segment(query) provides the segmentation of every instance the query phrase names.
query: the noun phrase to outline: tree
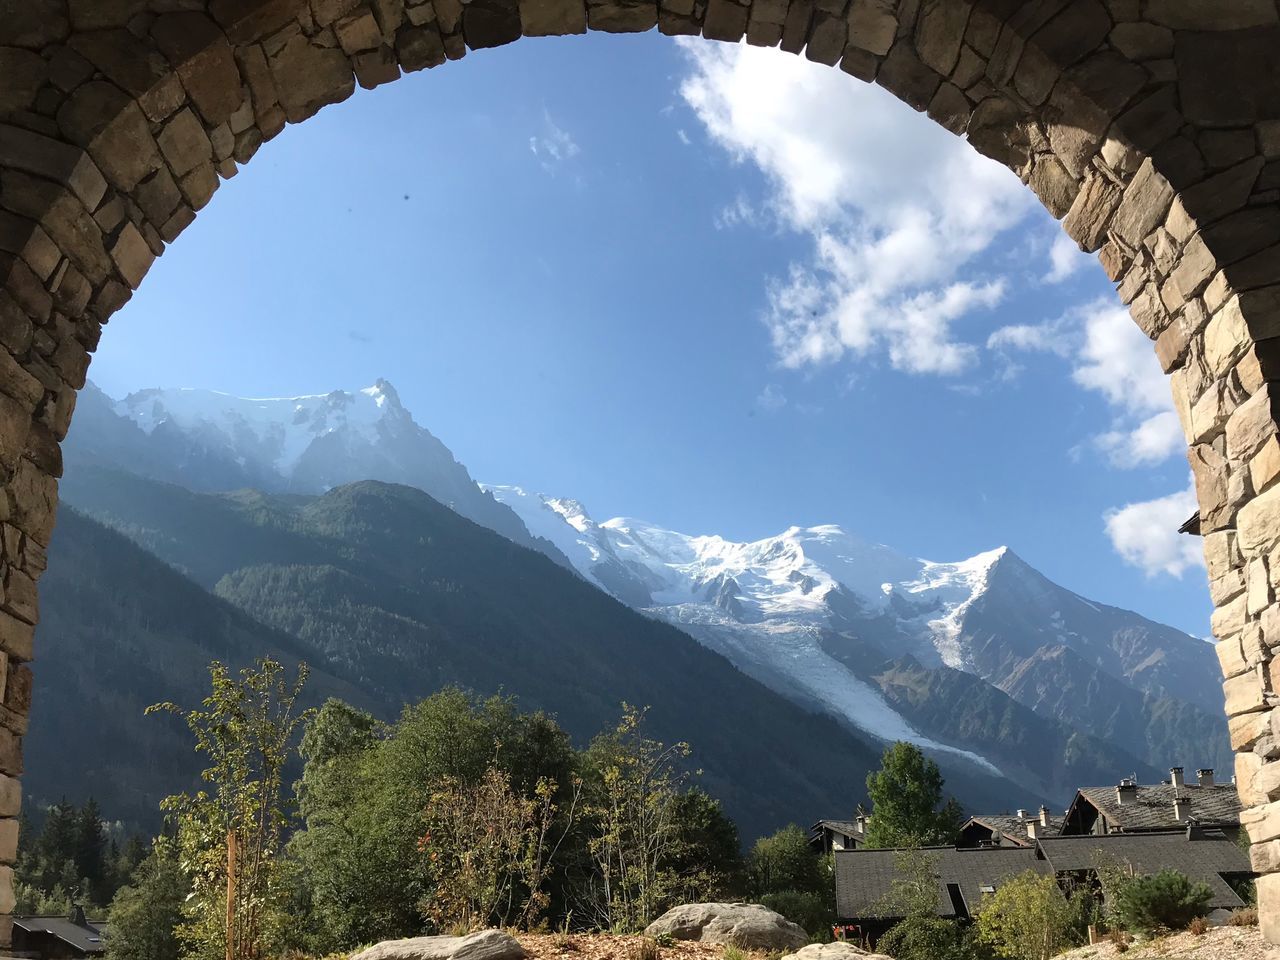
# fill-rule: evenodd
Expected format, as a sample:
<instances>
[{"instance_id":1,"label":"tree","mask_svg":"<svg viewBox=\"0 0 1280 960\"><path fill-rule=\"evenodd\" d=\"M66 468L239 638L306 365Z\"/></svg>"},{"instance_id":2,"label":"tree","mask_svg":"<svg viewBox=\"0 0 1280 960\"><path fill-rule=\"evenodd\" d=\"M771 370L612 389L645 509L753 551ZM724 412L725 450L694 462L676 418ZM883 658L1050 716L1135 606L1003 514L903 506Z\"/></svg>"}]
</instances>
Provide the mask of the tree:
<instances>
[{"instance_id":1,"label":"tree","mask_svg":"<svg viewBox=\"0 0 1280 960\"><path fill-rule=\"evenodd\" d=\"M824 866L824 860L810 847L807 834L797 825L791 824L780 829L770 836L758 839L753 846L748 858L748 874L751 895L756 897L787 892L824 893L831 889L831 874Z\"/></svg>"},{"instance_id":2,"label":"tree","mask_svg":"<svg viewBox=\"0 0 1280 960\"><path fill-rule=\"evenodd\" d=\"M210 664L211 692L197 709L185 709L167 701L147 708L147 713L170 712L183 718L209 764L200 775L213 790L167 797L161 807L176 819L178 860L191 881L191 890L177 934L189 955L230 960L256 960L261 957L281 918L278 909L282 891L274 880L283 831L288 821L281 794L283 768L296 730L309 714L295 712L295 705L309 671L300 663L293 683L287 681L283 665L267 657L234 675L220 662Z\"/></svg>"},{"instance_id":3,"label":"tree","mask_svg":"<svg viewBox=\"0 0 1280 960\"><path fill-rule=\"evenodd\" d=\"M676 886L673 895L684 903L738 898L743 893L745 885L745 868L737 826L725 813L719 801L702 789L696 786L677 796L672 813L674 836L667 857L667 865Z\"/></svg>"},{"instance_id":4,"label":"tree","mask_svg":"<svg viewBox=\"0 0 1280 960\"><path fill-rule=\"evenodd\" d=\"M963 821L963 811L953 797L943 801L944 780L936 763L925 757L916 745L900 741L891 745L883 754L881 769L868 775L866 784L873 807L866 835L867 846L880 848L923 846L953 842Z\"/></svg>"},{"instance_id":5,"label":"tree","mask_svg":"<svg viewBox=\"0 0 1280 960\"><path fill-rule=\"evenodd\" d=\"M671 889L673 879L669 860L677 837L675 817L678 800L689 775L681 766L691 751L685 742L668 745L644 736L641 729L646 711L623 704L623 716L614 730L594 738L584 759L592 775L587 813L594 825L589 844L595 869L593 886L585 906L604 929L631 931L641 929L656 918Z\"/></svg>"},{"instance_id":6,"label":"tree","mask_svg":"<svg viewBox=\"0 0 1280 960\"><path fill-rule=\"evenodd\" d=\"M876 945L877 951L898 960L981 960L983 953L982 946L969 931L956 922L935 916L915 916L906 918L895 925L880 938Z\"/></svg>"},{"instance_id":7,"label":"tree","mask_svg":"<svg viewBox=\"0 0 1280 960\"><path fill-rule=\"evenodd\" d=\"M72 857L76 865L77 876L83 879L85 888L83 892L86 899L95 904L108 903L114 890L108 890L107 838L99 807L91 796L82 808L74 813L71 825Z\"/></svg>"},{"instance_id":8,"label":"tree","mask_svg":"<svg viewBox=\"0 0 1280 960\"><path fill-rule=\"evenodd\" d=\"M1115 896L1114 914L1124 927L1135 932L1150 933L1160 929L1180 930L1188 926L1194 918L1207 915L1213 895L1211 888L1205 883L1191 880L1179 871L1167 869L1152 875L1136 877L1122 887Z\"/></svg>"},{"instance_id":9,"label":"tree","mask_svg":"<svg viewBox=\"0 0 1280 960\"><path fill-rule=\"evenodd\" d=\"M1028 871L999 885L995 893L983 898L976 916L976 927L979 939L991 947L998 956L1018 960L1047 960L1078 940L1080 931L1076 927L1079 915L1059 888L1054 876Z\"/></svg>"},{"instance_id":10,"label":"tree","mask_svg":"<svg viewBox=\"0 0 1280 960\"><path fill-rule=\"evenodd\" d=\"M107 960L179 960L180 946L176 931L183 920L183 903L190 889L189 879L181 867L172 843L163 837L150 854L138 867L133 883L120 888L111 904L111 935L107 941Z\"/></svg>"}]
</instances>

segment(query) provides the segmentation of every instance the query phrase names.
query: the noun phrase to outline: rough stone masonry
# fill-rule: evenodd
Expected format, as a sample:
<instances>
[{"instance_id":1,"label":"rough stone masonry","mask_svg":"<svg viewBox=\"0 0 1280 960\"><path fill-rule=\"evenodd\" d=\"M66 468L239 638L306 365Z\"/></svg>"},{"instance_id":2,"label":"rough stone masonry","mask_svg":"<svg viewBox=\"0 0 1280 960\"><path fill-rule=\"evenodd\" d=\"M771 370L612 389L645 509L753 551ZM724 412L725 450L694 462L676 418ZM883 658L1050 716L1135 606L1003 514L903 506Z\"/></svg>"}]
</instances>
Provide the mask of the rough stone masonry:
<instances>
[{"instance_id":1,"label":"rough stone masonry","mask_svg":"<svg viewBox=\"0 0 1280 960\"><path fill-rule=\"evenodd\" d=\"M775 47L877 84L1016 172L1085 251L1095 251L1170 377L1198 493L1224 695L1258 884L1263 931L1280 944L1280 676L1272 653L1280 646L1280 129L1280 11L1275 0L0 0L0 600L0 939L8 943L22 754L30 700L38 583L54 521L63 440L103 326L228 177L285 127L364 89L528 36L648 31Z\"/></svg>"}]
</instances>

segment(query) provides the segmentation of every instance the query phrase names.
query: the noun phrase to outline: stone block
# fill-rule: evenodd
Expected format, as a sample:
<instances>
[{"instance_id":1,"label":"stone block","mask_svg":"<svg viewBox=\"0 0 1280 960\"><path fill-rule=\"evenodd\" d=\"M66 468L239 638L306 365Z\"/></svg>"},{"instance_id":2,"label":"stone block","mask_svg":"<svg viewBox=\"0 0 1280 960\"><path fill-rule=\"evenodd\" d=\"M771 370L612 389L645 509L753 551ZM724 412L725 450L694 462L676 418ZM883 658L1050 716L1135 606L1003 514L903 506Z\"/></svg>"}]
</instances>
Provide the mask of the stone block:
<instances>
[{"instance_id":1,"label":"stone block","mask_svg":"<svg viewBox=\"0 0 1280 960\"><path fill-rule=\"evenodd\" d=\"M1277 435L1277 419L1280 415L1280 394L1274 394L1265 384L1258 392L1239 405L1228 419L1226 427L1227 456L1234 460L1246 460L1252 457L1266 442Z\"/></svg>"},{"instance_id":2,"label":"stone block","mask_svg":"<svg viewBox=\"0 0 1280 960\"><path fill-rule=\"evenodd\" d=\"M340 47L349 55L377 49L383 44L382 33L371 11L367 9L362 9L335 23L334 28Z\"/></svg>"},{"instance_id":3,"label":"stone block","mask_svg":"<svg viewBox=\"0 0 1280 960\"><path fill-rule=\"evenodd\" d=\"M396 46L397 56L404 70L410 72L443 64L446 58L443 44L437 27L433 22L418 26L402 26L396 33ZM582 11L583 27L581 32L585 32L585 6ZM580 6L579 0L567 0ZM548 18L547 23L553 22Z\"/></svg>"},{"instance_id":4,"label":"stone block","mask_svg":"<svg viewBox=\"0 0 1280 960\"><path fill-rule=\"evenodd\" d=\"M1259 557L1249 562L1246 577L1247 582L1246 609L1249 616L1256 616L1270 606L1274 598L1265 558Z\"/></svg>"},{"instance_id":5,"label":"stone block","mask_svg":"<svg viewBox=\"0 0 1280 960\"><path fill-rule=\"evenodd\" d=\"M47 548L54 525L57 499L55 480L24 457L20 462L7 491L12 522L28 536ZM23 646L17 645L24 637L10 637L8 625L0 622L0 644L12 655L25 660L30 658L30 641L26 638L24 655Z\"/></svg>"},{"instance_id":6,"label":"stone block","mask_svg":"<svg viewBox=\"0 0 1280 960\"><path fill-rule=\"evenodd\" d=\"M519 13L522 31L526 36L556 36L581 34L587 31L585 0L519 0Z\"/></svg>"},{"instance_id":7,"label":"stone block","mask_svg":"<svg viewBox=\"0 0 1280 960\"><path fill-rule=\"evenodd\" d=\"M924 64L941 76L950 76L958 61L963 38L970 13L969 4L929 2L922 4L916 22L915 35L917 55Z\"/></svg>"},{"instance_id":8,"label":"stone block","mask_svg":"<svg viewBox=\"0 0 1280 960\"><path fill-rule=\"evenodd\" d=\"M17 47L0 46L0 115L33 109L38 93L48 77L49 70L45 60L37 53Z\"/></svg>"},{"instance_id":9,"label":"stone block","mask_svg":"<svg viewBox=\"0 0 1280 960\"><path fill-rule=\"evenodd\" d=\"M1237 517L1238 542L1244 557L1251 558L1272 552L1280 543L1280 488L1275 487L1256 496L1241 508Z\"/></svg>"},{"instance_id":10,"label":"stone block","mask_svg":"<svg viewBox=\"0 0 1280 960\"><path fill-rule=\"evenodd\" d=\"M90 81L79 88L68 98L58 113L58 125L70 141L86 149L99 168L118 189L129 192L159 164L159 154L146 117L136 102L115 85L104 81Z\"/></svg>"},{"instance_id":11,"label":"stone block","mask_svg":"<svg viewBox=\"0 0 1280 960\"><path fill-rule=\"evenodd\" d=\"M1120 188L1103 176L1095 173L1086 177L1084 183L1063 220L1063 229L1087 252L1097 251L1102 244L1114 214L1122 199Z\"/></svg>"},{"instance_id":12,"label":"stone block","mask_svg":"<svg viewBox=\"0 0 1280 960\"><path fill-rule=\"evenodd\" d=\"M1218 657L1222 675L1226 679L1237 677L1249 671L1250 666L1244 657L1239 636L1232 636L1219 641L1215 645L1215 651Z\"/></svg>"},{"instance_id":13,"label":"stone block","mask_svg":"<svg viewBox=\"0 0 1280 960\"><path fill-rule=\"evenodd\" d=\"M917 111L923 111L937 91L941 81L937 74L919 60L907 42L899 42L893 48L880 67L877 77L879 84Z\"/></svg>"},{"instance_id":14,"label":"stone block","mask_svg":"<svg viewBox=\"0 0 1280 960\"><path fill-rule=\"evenodd\" d=\"M355 89L355 80L350 63L341 51L312 45L305 36L295 35L273 56L268 59L281 103L290 122L300 122L312 116L325 105L346 99Z\"/></svg>"},{"instance_id":15,"label":"stone block","mask_svg":"<svg viewBox=\"0 0 1280 960\"><path fill-rule=\"evenodd\" d=\"M0 3L0 44L38 50L65 37L70 29L66 0L9 0Z\"/></svg>"},{"instance_id":16,"label":"stone block","mask_svg":"<svg viewBox=\"0 0 1280 960\"><path fill-rule=\"evenodd\" d=\"M1280 943L1280 873L1263 874L1255 880L1255 887L1259 928L1265 941L1272 944Z\"/></svg>"},{"instance_id":17,"label":"stone block","mask_svg":"<svg viewBox=\"0 0 1280 960\"><path fill-rule=\"evenodd\" d=\"M295 20L299 12L307 6L306 0L209 0L208 8L211 15L225 33L229 41L237 47L261 40Z\"/></svg>"},{"instance_id":18,"label":"stone block","mask_svg":"<svg viewBox=\"0 0 1280 960\"><path fill-rule=\"evenodd\" d=\"M1264 763L1255 752L1238 752L1235 756L1233 765L1238 793L1242 804L1247 807L1264 804L1273 799L1269 794L1273 792L1280 792L1280 769L1267 770L1267 767L1280 767L1280 765Z\"/></svg>"},{"instance_id":19,"label":"stone block","mask_svg":"<svg viewBox=\"0 0 1280 960\"><path fill-rule=\"evenodd\" d=\"M109 80L134 97L150 121L161 121L182 104L185 96L182 86L166 59L152 46L125 29L115 29L76 34L68 41L71 48L100 71Z\"/></svg>"},{"instance_id":20,"label":"stone block","mask_svg":"<svg viewBox=\"0 0 1280 960\"><path fill-rule=\"evenodd\" d=\"M1228 731L1232 749L1237 751L1251 748L1267 731L1269 727L1269 713L1250 713L1228 718Z\"/></svg>"},{"instance_id":21,"label":"stone block","mask_svg":"<svg viewBox=\"0 0 1280 960\"><path fill-rule=\"evenodd\" d=\"M1234 716L1266 710L1267 706L1262 681L1256 672L1252 671L1225 680L1223 686L1225 698L1225 708L1228 716Z\"/></svg>"},{"instance_id":22,"label":"stone block","mask_svg":"<svg viewBox=\"0 0 1280 960\"><path fill-rule=\"evenodd\" d=\"M1111 223L1111 231L1131 246L1138 246L1153 229L1164 221L1174 194L1173 189L1161 174L1156 171L1151 161L1147 159L1140 167L1133 179L1125 188L1120 202Z\"/></svg>"},{"instance_id":23,"label":"stone block","mask_svg":"<svg viewBox=\"0 0 1280 960\"><path fill-rule=\"evenodd\" d=\"M225 35L212 19L197 11L178 11L159 15L152 27L152 37L176 70L184 88L207 125L212 126L222 123L236 110L243 98L240 76L230 44Z\"/></svg>"},{"instance_id":24,"label":"stone block","mask_svg":"<svg viewBox=\"0 0 1280 960\"><path fill-rule=\"evenodd\" d=\"M833 66L841 59L846 45L848 30L846 21L841 17L817 11L814 16L809 38L804 51L805 57L811 61Z\"/></svg>"},{"instance_id":25,"label":"stone block","mask_svg":"<svg viewBox=\"0 0 1280 960\"><path fill-rule=\"evenodd\" d=\"M643 32L653 28L657 22L657 3L638 0L589 0L587 8L588 25L590 29L618 33Z\"/></svg>"},{"instance_id":26,"label":"stone block","mask_svg":"<svg viewBox=\"0 0 1280 960\"><path fill-rule=\"evenodd\" d=\"M895 40L898 23L893 0L851 0L847 17L849 24L849 44L878 56L887 56Z\"/></svg>"},{"instance_id":27,"label":"stone block","mask_svg":"<svg viewBox=\"0 0 1280 960\"><path fill-rule=\"evenodd\" d=\"M1246 594L1242 593L1216 608L1211 615L1211 627L1214 636L1224 638L1241 633L1245 626L1247 614L1247 603Z\"/></svg>"},{"instance_id":28,"label":"stone block","mask_svg":"<svg viewBox=\"0 0 1280 960\"><path fill-rule=\"evenodd\" d=\"M1250 478L1254 491L1260 493L1271 487L1280 477L1280 441L1275 437L1270 437L1249 463Z\"/></svg>"}]
</instances>

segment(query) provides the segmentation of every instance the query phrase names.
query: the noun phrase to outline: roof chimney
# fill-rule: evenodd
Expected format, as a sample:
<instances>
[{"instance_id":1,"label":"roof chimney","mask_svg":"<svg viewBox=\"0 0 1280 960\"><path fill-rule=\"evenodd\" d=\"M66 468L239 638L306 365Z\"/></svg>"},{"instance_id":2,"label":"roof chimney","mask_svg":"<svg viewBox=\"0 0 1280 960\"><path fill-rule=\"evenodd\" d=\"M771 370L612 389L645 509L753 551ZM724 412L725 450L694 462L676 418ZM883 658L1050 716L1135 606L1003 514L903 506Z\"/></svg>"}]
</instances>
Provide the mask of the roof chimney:
<instances>
[{"instance_id":1,"label":"roof chimney","mask_svg":"<svg viewBox=\"0 0 1280 960\"><path fill-rule=\"evenodd\" d=\"M1034 840L1038 839L1041 823L1037 820L1032 819L1026 822L1027 838Z\"/></svg>"},{"instance_id":2,"label":"roof chimney","mask_svg":"<svg viewBox=\"0 0 1280 960\"><path fill-rule=\"evenodd\" d=\"M1211 787L1215 785L1214 772L1213 768L1202 768L1197 770L1197 775L1198 785L1202 787Z\"/></svg>"},{"instance_id":3,"label":"roof chimney","mask_svg":"<svg viewBox=\"0 0 1280 960\"><path fill-rule=\"evenodd\" d=\"M1171 777L1170 781L1175 790L1181 789L1184 785L1183 768L1179 766L1170 768L1170 773Z\"/></svg>"},{"instance_id":4,"label":"roof chimney","mask_svg":"<svg viewBox=\"0 0 1280 960\"><path fill-rule=\"evenodd\" d=\"M1183 796L1175 796L1174 801L1174 816L1176 821L1181 822L1186 822L1190 818L1191 798Z\"/></svg>"},{"instance_id":5,"label":"roof chimney","mask_svg":"<svg viewBox=\"0 0 1280 960\"><path fill-rule=\"evenodd\" d=\"M1039 812L1039 819L1040 825L1046 828L1050 826L1050 813L1049 809L1046 805L1042 805Z\"/></svg>"},{"instance_id":6,"label":"roof chimney","mask_svg":"<svg viewBox=\"0 0 1280 960\"><path fill-rule=\"evenodd\" d=\"M868 818L866 814L860 813L855 816L855 823L858 834L865 834L866 828L866 823Z\"/></svg>"},{"instance_id":7,"label":"roof chimney","mask_svg":"<svg viewBox=\"0 0 1280 960\"><path fill-rule=\"evenodd\" d=\"M1117 804L1121 806L1135 801L1137 788L1134 780L1130 778L1123 778L1116 787L1116 792Z\"/></svg>"},{"instance_id":8,"label":"roof chimney","mask_svg":"<svg viewBox=\"0 0 1280 960\"><path fill-rule=\"evenodd\" d=\"M1027 820L1027 810L1019 808L1017 811L1017 816L1019 820Z\"/></svg>"}]
</instances>

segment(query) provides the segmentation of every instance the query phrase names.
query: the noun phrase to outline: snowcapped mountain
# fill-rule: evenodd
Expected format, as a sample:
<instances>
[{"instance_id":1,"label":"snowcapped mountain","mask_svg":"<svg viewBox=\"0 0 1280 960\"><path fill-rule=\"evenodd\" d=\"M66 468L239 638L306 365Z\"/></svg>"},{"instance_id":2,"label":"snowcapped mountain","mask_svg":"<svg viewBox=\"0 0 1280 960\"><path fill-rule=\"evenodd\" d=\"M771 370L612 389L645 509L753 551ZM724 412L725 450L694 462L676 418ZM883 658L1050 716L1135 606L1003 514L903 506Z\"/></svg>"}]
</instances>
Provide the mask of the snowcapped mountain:
<instances>
[{"instance_id":1,"label":"snowcapped mountain","mask_svg":"<svg viewBox=\"0 0 1280 960\"><path fill-rule=\"evenodd\" d=\"M76 421L64 449L68 462L117 467L203 492L250 488L272 493L319 494L345 483L369 479L415 486L469 519L570 567L568 560L551 544L532 536L516 514L481 489L441 441L415 421L390 383L381 379L365 389L286 398L248 399L208 390L184 388L140 390L116 402L90 383L80 395Z\"/></svg>"},{"instance_id":2,"label":"snowcapped mountain","mask_svg":"<svg viewBox=\"0 0 1280 960\"><path fill-rule=\"evenodd\" d=\"M837 526L797 527L755 542L733 542L717 536L690 536L627 517L595 522L580 502L543 496L510 485L485 488L522 517L529 528L557 545L583 576L630 605L683 628L758 679L794 699L820 705L856 727L886 739L908 738L934 749L970 751L985 741L957 736L961 717L934 715L902 692L903 673L921 670L954 687L964 675L975 676L1006 697L999 710L1022 709L1120 747L1133 762L1157 768L1179 762L1209 766L1228 757L1214 654L1209 644L1128 611L1093 603L1049 581L1005 546L950 564L912 558L856 537ZM1162 734L1172 711L1189 730L1174 741Z\"/></svg>"},{"instance_id":3,"label":"snowcapped mountain","mask_svg":"<svg viewBox=\"0 0 1280 960\"><path fill-rule=\"evenodd\" d=\"M988 775L994 768L1036 796L1056 796L1077 785L1135 772L1145 776L1177 763L1188 767L1226 765L1230 757L1213 649L1195 638L1127 611L1092 602L1050 581L1005 546L945 564L909 557L831 525L790 529L749 543L681 533L626 516L599 522L577 500L539 495L514 486L479 486L442 442L414 420L389 383L382 380L363 390L288 398L244 399L203 389L142 390L116 402L90 385L81 395L76 421L64 449L68 462L111 467L203 492L252 487L268 493L317 494L357 480L380 480L416 487L480 525L545 554L636 610L676 625L753 677L798 703L833 715L860 732L885 740L912 739L952 766Z\"/></svg>"}]
</instances>

